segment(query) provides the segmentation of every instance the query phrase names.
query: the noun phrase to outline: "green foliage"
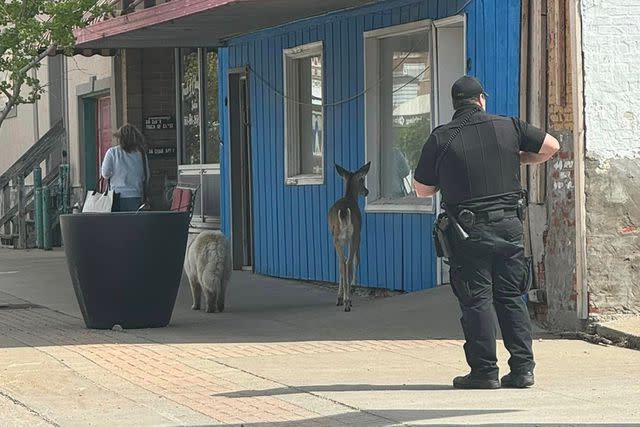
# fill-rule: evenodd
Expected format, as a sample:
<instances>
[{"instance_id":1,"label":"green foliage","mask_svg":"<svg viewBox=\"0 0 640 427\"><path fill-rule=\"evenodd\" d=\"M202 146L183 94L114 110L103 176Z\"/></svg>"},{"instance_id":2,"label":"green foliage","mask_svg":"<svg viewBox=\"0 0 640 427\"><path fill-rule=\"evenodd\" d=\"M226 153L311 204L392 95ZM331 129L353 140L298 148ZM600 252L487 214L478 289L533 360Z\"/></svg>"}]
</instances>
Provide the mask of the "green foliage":
<instances>
[{"instance_id":1,"label":"green foliage","mask_svg":"<svg viewBox=\"0 0 640 427\"><path fill-rule=\"evenodd\" d=\"M410 125L402 127L396 129L395 145L406 157L411 170L415 170L420 157L423 146L429 136L431 129L430 118L425 117Z\"/></svg>"},{"instance_id":2,"label":"green foliage","mask_svg":"<svg viewBox=\"0 0 640 427\"><path fill-rule=\"evenodd\" d=\"M85 27L92 20L102 16L110 11L111 7L98 0L0 0L0 93L7 104L0 103L0 125L10 109L18 104L35 102L44 91L40 81L30 75L30 70L39 68L42 60L47 53L61 50L68 54L72 52L75 43L74 30Z\"/></svg>"}]
</instances>

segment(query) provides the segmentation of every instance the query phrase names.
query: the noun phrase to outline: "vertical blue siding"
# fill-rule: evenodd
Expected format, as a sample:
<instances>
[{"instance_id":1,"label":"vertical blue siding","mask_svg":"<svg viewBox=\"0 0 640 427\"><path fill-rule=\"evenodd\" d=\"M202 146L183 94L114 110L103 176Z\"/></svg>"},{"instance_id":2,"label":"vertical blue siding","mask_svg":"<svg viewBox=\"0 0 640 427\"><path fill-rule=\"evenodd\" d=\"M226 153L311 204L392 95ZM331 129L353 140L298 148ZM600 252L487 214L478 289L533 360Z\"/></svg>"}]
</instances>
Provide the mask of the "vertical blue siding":
<instances>
[{"instance_id":1,"label":"vertical blue siding","mask_svg":"<svg viewBox=\"0 0 640 427\"><path fill-rule=\"evenodd\" d=\"M326 104L341 100L364 91L364 67L363 32L375 29L426 19L439 19L452 15L465 4L466 0L388 0L364 7L297 22L230 40L227 48L220 49L220 79L221 111L227 111L223 101L228 94L227 69L248 65L256 72L249 75L255 266L256 272L273 276L335 282L338 276L337 259L326 221L326 214L332 203L343 195L344 185L333 166L336 162L353 171L364 163L364 97L325 109L325 181L324 185L286 186L284 182L284 105L282 97L266 86L255 74L262 76L279 92L283 92L283 49L317 41L324 41L324 92ZM361 262L357 280L359 284L399 290L414 291L436 286L435 256L431 242L431 230L434 216L429 214L363 214L363 233L361 245ZM488 107L490 112L508 115L518 115L519 92L520 0L474 0L467 7L467 54L471 61L469 73L482 79L490 96ZM224 141L222 163L222 230L229 235L230 230L229 133L225 114L221 120Z\"/></svg>"}]
</instances>

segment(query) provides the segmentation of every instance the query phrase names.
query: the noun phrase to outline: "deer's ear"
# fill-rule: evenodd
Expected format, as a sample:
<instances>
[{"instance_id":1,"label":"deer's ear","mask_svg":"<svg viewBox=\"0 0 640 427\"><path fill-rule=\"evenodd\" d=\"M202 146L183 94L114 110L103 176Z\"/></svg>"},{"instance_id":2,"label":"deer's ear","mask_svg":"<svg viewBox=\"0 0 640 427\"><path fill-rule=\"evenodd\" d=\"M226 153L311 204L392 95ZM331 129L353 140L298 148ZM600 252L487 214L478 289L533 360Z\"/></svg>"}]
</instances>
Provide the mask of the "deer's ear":
<instances>
[{"instance_id":1,"label":"deer's ear","mask_svg":"<svg viewBox=\"0 0 640 427\"><path fill-rule=\"evenodd\" d=\"M370 168L371 162L368 162L357 171L356 174L366 175L369 172Z\"/></svg>"},{"instance_id":2,"label":"deer's ear","mask_svg":"<svg viewBox=\"0 0 640 427\"><path fill-rule=\"evenodd\" d=\"M345 178L348 178L350 174L347 170L337 164L335 164L335 166L337 173L341 176Z\"/></svg>"}]
</instances>

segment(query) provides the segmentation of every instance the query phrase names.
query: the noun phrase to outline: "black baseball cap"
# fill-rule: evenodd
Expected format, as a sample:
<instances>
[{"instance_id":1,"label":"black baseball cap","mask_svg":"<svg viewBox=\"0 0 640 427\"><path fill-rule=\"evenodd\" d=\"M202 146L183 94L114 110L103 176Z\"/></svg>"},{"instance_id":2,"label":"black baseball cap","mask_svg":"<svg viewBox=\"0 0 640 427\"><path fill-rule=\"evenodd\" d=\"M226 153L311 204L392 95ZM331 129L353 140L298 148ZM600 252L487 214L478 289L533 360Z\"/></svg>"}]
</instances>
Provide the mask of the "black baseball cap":
<instances>
[{"instance_id":1,"label":"black baseball cap","mask_svg":"<svg viewBox=\"0 0 640 427\"><path fill-rule=\"evenodd\" d=\"M453 100L458 100L475 97L481 94L487 95L483 88L482 84L477 78L470 76L463 76L456 81L453 85L451 91L451 95Z\"/></svg>"}]
</instances>

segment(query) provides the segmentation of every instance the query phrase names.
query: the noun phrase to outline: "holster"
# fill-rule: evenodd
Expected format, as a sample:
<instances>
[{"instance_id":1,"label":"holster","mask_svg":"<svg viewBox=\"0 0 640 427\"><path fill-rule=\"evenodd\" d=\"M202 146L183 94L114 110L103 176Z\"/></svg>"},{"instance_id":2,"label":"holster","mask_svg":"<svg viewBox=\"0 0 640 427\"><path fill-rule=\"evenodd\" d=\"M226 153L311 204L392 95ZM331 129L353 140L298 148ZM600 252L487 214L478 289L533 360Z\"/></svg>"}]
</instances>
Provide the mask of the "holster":
<instances>
[{"instance_id":1,"label":"holster","mask_svg":"<svg viewBox=\"0 0 640 427\"><path fill-rule=\"evenodd\" d=\"M432 233L437 257L442 258L451 258L453 255L453 247L449 239L448 233L445 231L450 227L449 216L445 213L441 213L438 217L434 224Z\"/></svg>"},{"instance_id":2,"label":"holster","mask_svg":"<svg viewBox=\"0 0 640 427\"><path fill-rule=\"evenodd\" d=\"M525 220L528 207L528 193L524 190L523 190L519 199L517 203L516 209L518 218L522 221L524 221Z\"/></svg>"}]
</instances>

